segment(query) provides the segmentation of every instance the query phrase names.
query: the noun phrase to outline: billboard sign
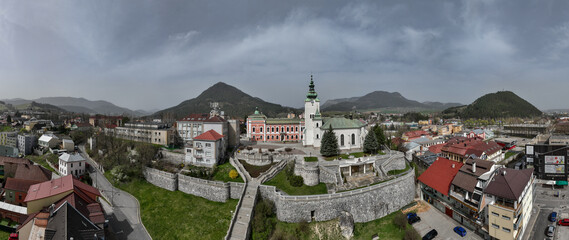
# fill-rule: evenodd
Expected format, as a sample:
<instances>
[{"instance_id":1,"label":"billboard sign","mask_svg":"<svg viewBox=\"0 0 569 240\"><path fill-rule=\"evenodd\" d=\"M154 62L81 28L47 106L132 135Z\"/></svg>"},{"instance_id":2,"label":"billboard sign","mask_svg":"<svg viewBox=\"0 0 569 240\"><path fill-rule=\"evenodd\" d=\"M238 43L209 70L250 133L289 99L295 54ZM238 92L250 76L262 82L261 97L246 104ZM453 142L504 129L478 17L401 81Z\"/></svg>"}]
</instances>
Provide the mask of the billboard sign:
<instances>
[{"instance_id":1,"label":"billboard sign","mask_svg":"<svg viewBox=\"0 0 569 240\"><path fill-rule=\"evenodd\" d=\"M565 156L545 156L545 164L565 164L564 157Z\"/></svg>"},{"instance_id":2,"label":"billboard sign","mask_svg":"<svg viewBox=\"0 0 569 240\"><path fill-rule=\"evenodd\" d=\"M560 174L564 174L565 172L565 166L563 165L545 165L545 171L543 172L547 173Z\"/></svg>"}]
</instances>

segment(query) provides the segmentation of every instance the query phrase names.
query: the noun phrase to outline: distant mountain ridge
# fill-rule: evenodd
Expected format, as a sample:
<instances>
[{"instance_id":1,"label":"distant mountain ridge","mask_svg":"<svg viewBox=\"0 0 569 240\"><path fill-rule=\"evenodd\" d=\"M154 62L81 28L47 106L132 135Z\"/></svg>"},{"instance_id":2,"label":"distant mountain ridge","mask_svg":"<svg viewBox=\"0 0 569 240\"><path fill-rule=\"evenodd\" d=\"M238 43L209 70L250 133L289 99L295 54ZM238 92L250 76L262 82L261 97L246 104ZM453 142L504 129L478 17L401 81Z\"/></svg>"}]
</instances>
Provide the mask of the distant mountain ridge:
<instances>
[{"instance_id":1,"label":"distant mountain ridge","mask_svg":"<svg viewBox=\"0 0 569 240\"><path fill-rule=\"evenodd\" d=\"M14 104L4 101L0 101L0 111L14 111L12 112L27 110L39 111L55 113L63 113L67 111L63 109L53 105L47 104L38 103L34 101L25 102L19 101L15 102L19 104Z\"/></svg>"},{"instance_id":2,"label":"distant mountain ridge","mask_svg":"<svg viewBox=\"0 0 569 240\"><path fill-rule=\"evenodd\" d=\"M542 115L543 113L533 105L511 91L499 91L499 92L487 94L475 100L472 104L464 106L454 107L444 110L442 113L448 116L458 116L462 118L495 118L518 117L537 117Z\"/></svg>"},{"instance_id":3,"label":"distant mountain ridge","mask_svg":"<svg viewBox=\"0 0 569 240\"><path fill-rule=\"evenodd\" d=\"M84 98L68 97L42 97L44 98L33 99L35 100L15 99L8 99L3 101L14 105L18 105L32 102L33 101L35 102L53 105L63 109L69 112L92 114L117 115L121 115L142 116L151 114L149 113L144 114L144 113L117 106L115 104L105 101L101 100L95 101L88 100Z\"/></svg>"},{"instance_id":4,"label":"distant mountain ridge","mask_svg":"<svg viewBox=\"0 0 569 240\"><path fill-rule=\"evenodd\" d=\"M337 99L327 100L322 106L323 111L349 111L353 109L364 110L387 108L404 108L427 109L443 110L449 107L458 106L463 104L457 103L424 102L423 103L405 98L398 92L375 91L359 97Z\"/></svg>"},{"instance_id":5,"label":"distant mountain ridge","mask_svg":"<svg viewBox=\"0 0 569 240\"><path fill-rule=\"evenodd\" d=\"M180 119L192 113L209 113L211 109L210 103L214 102L218 102L222 111L227 115L238 118L242 118L253 113L256 107L263 113L270 117L276 117L291 112L299 112L298 109L287 107L277 104L267 102L257 97L253 97L232 86L222 82L218 82L201 93L198 97L184 101L173 107L159 111L153 115L156 117L169 117L177 119Z\"/></svg>"}]
</instances>

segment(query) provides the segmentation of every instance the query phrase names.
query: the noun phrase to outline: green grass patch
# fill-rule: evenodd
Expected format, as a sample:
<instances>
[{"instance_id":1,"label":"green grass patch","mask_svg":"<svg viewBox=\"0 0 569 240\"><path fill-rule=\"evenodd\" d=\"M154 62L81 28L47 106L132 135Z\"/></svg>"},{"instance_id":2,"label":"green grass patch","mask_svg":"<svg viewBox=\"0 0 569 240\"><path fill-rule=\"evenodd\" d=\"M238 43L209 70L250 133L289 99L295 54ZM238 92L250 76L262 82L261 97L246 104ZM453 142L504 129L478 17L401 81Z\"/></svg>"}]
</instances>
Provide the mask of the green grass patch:
<instances>
[{"instance_id":1,"label":"green grass patch","mask_svg":"<svg viewBox=\"0 0 569 240\"><path fill-rule=\"evenodd\" d=\"M10 232L0 231L0 239L9 239Z\"/></svg>"},{"instance_id":2,"label":"green grass patch","mask_svg":"<svg viewBox=\"0 0 569 240\"><path fill-rule=\"evenodd\" d=\"M234 211L238 201L232 199L225 203L221 203L215 202L178 191L172 192L155 186L143 180L135 180L129 183L118 185L119 188L130 193L140 201L142 220L150 235L155 239L224 239L232 217L232 211Z\"/></svg>"},{"instance_id":3,"label":"green grass patch","mask_svg":"<svg viewBox=\"0 0 569 240\"><path fill-rule=\"evenodd\" d=\"M316 157L304 157L305 161L308 162L317 162L318 160L318 158Z\"/></svg>"},{"instance_id":4,"label":"green grass patch","mask_svg":"<svg viewBox=\"0 0 569 240\"><path fill-rule=\"evenodd\" d=\"M220 165L216 165L216 170L213 176L213 180L217 181L230 182L244 182L240 175L237 178L233 179L229 177L229 172L234 169L236 169L228 162L225 163Z\"/></svg>"},{"instance_id":5,"label":"green grass patch","mask_svg":"<svg viewBox=\"0 0 569 240\"><path fill-rule=\"evenodd\" d=\"M410 166L406 161L405 164L406 165L405 169L397 170L392 170L388 171L388 175L397 175L405 172L409 170Z\"/></svg>"},{"instance_id":6,"label":"green grass patch","mask_svg":"<svg viewBox=\"0 0 569 240\"><path fill-rule=\"evenodd\" d=\"M268 169L276 163L261 166L251 165L247 163L247 162L243 160L239 160L251 177L254 178L258 177L260 174L268 170Z\"/></svg>"},{"instance_id":7,"label":"green grass patch","mask_svg":"<svg viewBox=\"0 0 569 240\"><path fill-rule=\"evenodd\" d=\"M281 171L272 179L263 184L267 185L274 186L290 195L306 195L327 194L327 188L324 183L320 183L316 186L312 186L302 185L301 187L297 187L291 186L289 181L287 179L285 171Z\"/></svg>"},{"instance_id":8,"label":"green grass patch","mask_svg":"<svg viewBox=\"0 0 569 240\"><path fill-rule=\"evenodd\" d=\"M370 239L374 234L378 234L382 240L398 240L402 239L405 235L405 231L400 229L393 223L393 219L399 211L397 211L382 218L372 221L364 223L355 223L354 230L354 239ZM406 227L410 227L409 225Z\"/></svg>"},{"instance_id":9,"label":"green grass patch","mask_svg":"<svg viewBox=\"0 0 569 240\"><path fill-rule=\"evenodd\" d=\"M354 152L356 153L342 154L334 156L327 157L323 158L328 161L334 160L340 157L343 159L349 159L350 156L352 156L355 158L360 158L366 156L367 154L363 152ZM381 155L385 155L385 153L381 151L378 151L378 154Z\"/></svg>"},{"instance_id":10,"label":"green grass patch","mask_svg":"<svg viewBox=\"0 0 569 240\"><path fill-rule=\"evenodd\" d=\"M509 159L508 158L517 154L517 152L513 152L509 151L505 153L505 159Z\"/></svg>"},{"instance_id":11,"label":"green grass patch","mask_svg":"<svg viewBox=\"0 0 569 240\"><path fill-rule=\"evenodd\" d=\"M50 166L49 165L46 160L47 159L49 160L54 158L55 156L55 159L58 159L57 155L56 155L49 153L41 156L30 155L26 156L26 158L34 162L51 171L55 173L59 174L57 171Z\"/></svg>"}]
</instances>

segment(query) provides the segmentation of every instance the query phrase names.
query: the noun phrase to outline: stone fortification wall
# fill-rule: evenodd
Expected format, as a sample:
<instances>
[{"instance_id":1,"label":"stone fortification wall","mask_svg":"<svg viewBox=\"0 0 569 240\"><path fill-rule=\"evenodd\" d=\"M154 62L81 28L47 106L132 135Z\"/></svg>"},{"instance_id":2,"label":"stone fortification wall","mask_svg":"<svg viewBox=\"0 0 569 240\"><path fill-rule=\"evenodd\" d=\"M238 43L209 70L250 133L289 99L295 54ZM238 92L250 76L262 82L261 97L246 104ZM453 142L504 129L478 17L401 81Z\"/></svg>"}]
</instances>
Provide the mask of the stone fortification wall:
<instances>
[{"instance_id":1,"label":"stone fortification wall","mask_svg":"<svg viewBox=\"0 0 569 240\"><path fill-rule=\"evenodd\" d=\"M221 202L226 202L228 198L239 199L246 184L233 182L227 183L219 181L211 181L192 177L181 174L174 174L151 168L146 168L144 175L147 181L156 186L172 191L179 190L185 193L205 198L212 201Z\"/></svg>"},{"instance_id":2,"label":"stone fortification wall","mask_svg":"<svg viewBox=\"0 0 569 240\"><path fill-rule=\"evenodd\" d=\"M205 198L212 201L221 202L225 202L230 196L230 185L231 184L217 181L210 181L202 179L186 176L178 173L178 179L179 184L178 189L183 192L189 194Z\"/></svg>"},{"instance_id":3,"label":"stone fortification wall","mask_svg":"<svg viewBox=\"0 0 569 240\"><path fill-rule=\"evenodd\" d=\"M406 174L390 181L351 191L339 193L318 195L302 196L292 196L284 195L276 191L275 186L269 186L261 185L259 189L261 196L274 202L277 210L277 218L281 221L290 222L313 221L326 221L339 217L343 210L352 214L355 222L366 222L380 218L405 206L413 200L415 192L414 173L412 168Z\"/></svg>"},{"instance_id":4,"label":"stone fortification wall","mask_svg":"<svg viewBox=\"0 0 569 240\"><path fill-rule=\"evenodd\" d=\"M295 162L294 173L295 175L304 177L303 178L304 182L305 185L312 186L317 185L319 182L319 177L320 173L319 166L317 162L306 162L302 160L299 160Z\"/></svg>"},{"instance_id":5,"label":"stone fortification wall","mask_svg":"<svg viewBox=\"0 0 569 240\"><path fill-rule=\"evenodd\" d=\"M156 169L150 168L147 167L144 172L144 176L147 181L159 187L172 191L176 191L177 189L178 181L177 174L161 171Z\"/></svg>"},{"instance_id":6,"label":"stone fortification wall","mask_svg":"<svg viewBox=\"0 0 569 240\"><path fill-rule=\"evenodd\" d=\"M388 159L382 162L382 164L381 164L383 168L386 172L393 170L398 170L405 169L406 165L406 161L402 152L392 151L391 151Z\"/></svg>"}]
</instances>

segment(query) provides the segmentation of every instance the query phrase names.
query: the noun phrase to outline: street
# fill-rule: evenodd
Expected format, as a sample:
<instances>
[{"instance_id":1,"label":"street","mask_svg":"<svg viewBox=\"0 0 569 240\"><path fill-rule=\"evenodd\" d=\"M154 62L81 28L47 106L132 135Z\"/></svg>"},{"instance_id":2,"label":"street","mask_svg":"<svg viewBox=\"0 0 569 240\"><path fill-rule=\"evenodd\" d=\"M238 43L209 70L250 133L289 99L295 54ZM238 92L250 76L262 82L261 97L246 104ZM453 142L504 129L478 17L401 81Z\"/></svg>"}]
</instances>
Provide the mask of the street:
<instances>
[{"instance_id":1,"label":"street","mask_svg":"<svg viewBox=\"0 0 569 240\"><path fill-rule=\"evenodd\" d=\"M85 152L84 146L80 146L81 154L89 163L91 167L89 170L94 185L108 201L101 201L107 215L106 217L109 221L109 230L115 235L108 238L112 239L123 240L123 239L136 240L152 239L144 227L140 220L139 205L138 201L132 195L114 187L96 167L97 165Z\"/></svg>"},{"instance_id":2,"label":"street","mask_svg":"<svg viewBox=\"0 0 569 240\"><path fill-rule=\"evenodd\" d=\"M562 218L569 218L569 189L565 188L557 189L553 189L549 186L545 187L538 183L536 184L534 189L535 193L534 206L532 212L532 217L527 226L528 231L524 235L523 239L546 239L545 230L548 225L556 225L556 231L553 239L557 239L561 240L566 239L569 234L569 227L563 226L557 226L557 224L549 221L548 219L550 214L554 211L558 213L558 220Z\"/></svg>"}]
</instances>

